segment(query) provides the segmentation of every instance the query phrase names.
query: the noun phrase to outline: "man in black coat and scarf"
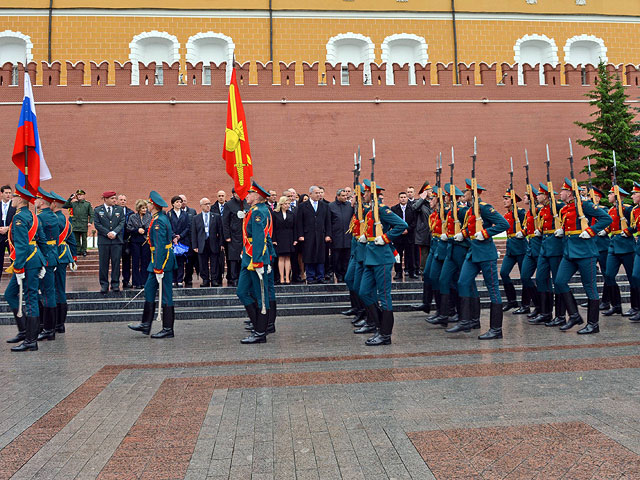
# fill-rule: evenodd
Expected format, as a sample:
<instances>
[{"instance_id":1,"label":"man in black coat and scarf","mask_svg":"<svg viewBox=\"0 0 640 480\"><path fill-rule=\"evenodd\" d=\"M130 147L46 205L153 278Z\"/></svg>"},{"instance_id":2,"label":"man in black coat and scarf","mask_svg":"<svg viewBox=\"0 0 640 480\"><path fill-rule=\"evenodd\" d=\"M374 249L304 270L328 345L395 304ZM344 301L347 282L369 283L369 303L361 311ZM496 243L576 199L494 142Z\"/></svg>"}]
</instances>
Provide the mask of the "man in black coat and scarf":
<instances>
[{"instance_id":1,"label":"man in black coat and scarf","mask_svg":"<svg viewBox=\"0 0 640 480\"><path fill-rule=\"evenodd\" d=\"M311 186L309 201L299 204L296 216L296 230L299 236L298 241L303 243L303 259L308 284L324 283L324 264L326 257L325 253L326 243L331 242L331 218L328 204L322 201L321 189L317 186Z\"/></svg>"},{"instance_id":2,"label":"man in black coat and scarf","mask_svg":"<svg viewBox=\"0 0 640 480\"><path fill-rule=\"evenodd\" d=\"M338 282L343 282L349 260L352 235L349 231L351 220L353 216L353 208L347 198L347 193L345 189L338 189L335 201L329 204L331 223L331 256L333 272Z\"/></svg>"}]
</instances>

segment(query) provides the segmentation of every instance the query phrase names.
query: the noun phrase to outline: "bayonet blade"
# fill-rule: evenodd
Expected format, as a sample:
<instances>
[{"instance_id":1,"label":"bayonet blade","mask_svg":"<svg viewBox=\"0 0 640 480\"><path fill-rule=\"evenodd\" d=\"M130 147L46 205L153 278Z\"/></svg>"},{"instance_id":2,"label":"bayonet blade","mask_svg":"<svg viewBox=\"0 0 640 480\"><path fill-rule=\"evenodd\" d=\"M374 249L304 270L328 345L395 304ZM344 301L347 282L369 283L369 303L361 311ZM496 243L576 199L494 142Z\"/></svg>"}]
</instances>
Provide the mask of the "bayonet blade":
<instances>
[{"instance_id":1,"label":"bayonet blade","mask_svg":"<svg viewBox=\"0 0 640 480\"><path fill-rule=\"evenodd\" d=\"M616 154L614 149L613 152L612 150L613 156L614 168L617 168Z\"/></svg>"},{"instance_id":2,"label":"bayonet blade","mask_svg":"<svg viewBox=\"0 0 640 480\"><path fill-rule=\"evenodd\" d=\"M477 155L477 139L474 135L474 155Z\"/></svg>"},{"instance_id":3,"label":"bayonet blade","mask_svg":"<svg viewBox=\"0 0 640 480\"><path fill-rule=\"evenodd\" d=\"M513 159L514 158L510 157L510 163L511 173L513 173Z\"/></svg>"},{"instance_id":4,"label":"bayonet blade","mask_svg":"<svg viewBox=\"0 0 640 480\"><path fill-rule=\"evenodd\" d=\"M526 163L526 167L529 167L528 153L526 148L525 150L525 155Z\"/></svg>"},{"instance_id":5,"label":"bayonet blade","mask_svg":"<svg viewBox=\"0 0 640 480\"><path fill-rule=\"evenodd\" d=\"M573 157L573 151L571 138L569 138L570 155Z\"/></svg>"},{"instance_id":6,"label":"bayonet blade","mask_svg":"<svg viewBox=\"0 0 640 480\"><path fill-rule=\"evenodd\" d=\"M373 157L375 158L376 154L375 156L375 139L372 139L372 143Z\"/></svg>"},{"instance_id":7,"label":"bayonet blade","mask_svg":"<svg viewBox=\"0 0 640 480\"><path fill-rule=\"evenodd\" d=\"M454 152L454 148L452 145L451 150L451 165L454 165L455 161Z\"/></svg>"}]
</instances>

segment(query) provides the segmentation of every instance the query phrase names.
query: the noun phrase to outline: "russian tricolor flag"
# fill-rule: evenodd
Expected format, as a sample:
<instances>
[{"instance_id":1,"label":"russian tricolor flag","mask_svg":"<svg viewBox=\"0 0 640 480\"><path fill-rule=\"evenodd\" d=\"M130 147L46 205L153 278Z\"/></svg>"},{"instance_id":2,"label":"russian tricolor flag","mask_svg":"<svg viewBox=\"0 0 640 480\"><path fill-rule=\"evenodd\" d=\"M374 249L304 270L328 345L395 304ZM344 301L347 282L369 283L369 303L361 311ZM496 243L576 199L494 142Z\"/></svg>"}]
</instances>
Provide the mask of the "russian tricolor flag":
<instances>
[{"instance_id":1,"label":"russian tricolor flag","mask_svg":"<svg viewBox=\"0 0 640 480\"><path fill-rule=\"evenodd\" d=\"M31 82L29 74L25 71L24 76L24 97L14 147L12 158L13 163L18 167L19 171L18 183L28 189L31 193L35 194L40 184L40 180L47 180L52 178L44 157L38 132L36 114L35 104ZM25 173L28 184L29 185L25 185ZM27 152L28 158L25 158L25 149Z\"/></svg>"}]
</instances>

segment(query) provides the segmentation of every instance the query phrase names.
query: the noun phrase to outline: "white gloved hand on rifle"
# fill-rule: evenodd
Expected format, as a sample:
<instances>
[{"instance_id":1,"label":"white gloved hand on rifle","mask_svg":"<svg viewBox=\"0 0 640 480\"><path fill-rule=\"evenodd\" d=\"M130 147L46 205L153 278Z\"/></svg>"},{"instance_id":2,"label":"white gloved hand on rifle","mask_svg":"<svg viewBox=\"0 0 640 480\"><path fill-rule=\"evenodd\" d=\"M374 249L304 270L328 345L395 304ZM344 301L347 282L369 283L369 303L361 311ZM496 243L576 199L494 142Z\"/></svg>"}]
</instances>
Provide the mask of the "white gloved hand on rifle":
<instances>
[{"instance_id":1,"label":"white gloved hand on rifle","mask_svg":"<svg viewBox=\"0 0 640 480\"><path fill-rule=\"evenodd\" d=\"M518 231L515 235L515 238L522 239L524 238L524 235L522 231Z\"/></svg>"},{"instance_id":2,"label":"white gloved hand on rifle","mask_svg":"<svg viewBox=\"0 0 640 480\"><path fill-rule=\"evenodd\" d=\"M367 239L366 235L362 234L359 238L358 241L361 243L365 244L367 243Z\"/></svg>"},{"instance_id":3,"label":"white gloved hand on rifle","mask_svg":"<svg viewBox=\"0 0 640 480\"><path fill-rule=\"evenodd\" d=\"M39 269L38 277L39 279L43 279L46 274L46 269L45 267L41 267L40 271Z\"/></svg>"},{"instance_id":4,"label":"white gloved hand on rifle","mask_svg":"<svg viewBox=\"0 0 640 480\"><path fill-rule=\"evenodd\" d=\"M543 233L541 230L537 229L536 229L534 233L534 234L536 237L540 237L544 234Z\"/></svg>"},{"instance_id":5,"label":"white gloved hand on rifle","mask_svg":"<svg viewBox=\"0 0 640 480\"><path fill-rule=\"evenodd\" d=\"M78 267L76 262L75 261L69 264L69 266L70 270L74 272L78 270L77 269Z\"/></svg>"},{"instance_id":6,"label":"white gloved hand on rifle","mask_svg":"<svg viewBox=\"0 0 640 480\"><path fill-rule=\"evenodd\" d=\"M377 236L374 241L375 245L381 246L386 244L384 243L386 243L382 237L383 236Z\"/></svg>"},{"instance_id":7,"label":"white gloved hand on rifle","mask_svg":"<svg viewBox=\"0 0 640 480\"><path fill-rule=\"evenodd\" d=\"M458 233L453 236L455 237L453 237L456 242L462 242L464 239L464 237L462 233Z\"/></svg>"},{"instance_id":8,"label":"white gloved hand on rifle","mask_svg":"<svg viewBox=\"0 0 640 480\"><path fill-rule=\"evenodd\" d=\"M579 238L584 239L588 239L592 238L588 231L584 231L580 233Z\"/></svg>"},{"instance_id":9,"label":"white gloved hand on rifle","mask_svg":"<svg viewBox=\"0 0 640 480\"><path fill-rule=\"evenodd\" d=\"M440 240L445 242L448 241L448 237L446 233L442 233L440 236Z\"/></svg>"},{"instance_id":10,"label":"white gloved hand on rifle","mask_svg":"<svg viewBox=\"0 0 640 480\"><path fill-rule=\"evenodd\" d=\"M164 273L156 273L155 276L158 283L159 284L161 283L164 277Z\"/></svg>"},{"instance_id":11,"label":"white gloved hand on rifle","mask_svg":"<svg viewBox=\"0 0 640 480\"><path fill-rule=\"evenodd\" d=\"M272 268L271 265L268 265L267 268L267 274L270 274L272 272Z\"/></svg>"},{"instance_id":12,"label":"white gloved hand on rifle","mask_svg":"<svg viewBox=\"0 0 640 480\"><path fill-rule=\"evenodd\" d=\"M476 234L474 236L476 240L481 241L482 241L486 240L484 235L483 232L476 232Z\"/></svg>"},{"instance_id":13,"label":"white gloved hand on rifle","mask_svg":"<svg viewBox=\"0 0 640 480\"><path fill-rule=\"evenodd\" d=\"M554 236L558 238L564 237L565 234L563 229L558 229L554 231Z\"/></svg>"},{"instance_id":14,"label":"white gloved hand on rifle","mask_svg":"<svg viewBox=\"0 0 640 480\"><path fill-rule=\"evenodd\" d=\"M259 267L255 268L255 270L256 274L257 273L259 277L262 277L264 274L264 267Z\"/></svg>"},{"instance_id":15,"label":"white gloved hand on rifle","mask_svg":"<svg viewBox=\"0 0 640 480\"><path fill-rule=\"evenodd\" d=\"M598 236L602 237L606 237L608 235L606 230L604 229L599 232L598 231Z\"/></svg>"},{"instance_id":16,"label":"white gloved hand on rifle","mask_svg":"<svg viewBox=\"0 0 640 480\"><path fill-rule=\"evenodd\" d=\"M18 285L22 285L25 277L25 273L16 273L16 280L18 284Z\"/></svg>"},{"instance_id":17,"label":"white gloved hand on rifle","mask_svg":"<svg viewBox=\"0 0 640 480\"><path fill-rule=\"evenodd\" d=\"M395 254L394 259L395 259L395 263L398 263L398 265L401 261L400 255L399 254Z\"/></svg>"}]
</instances>

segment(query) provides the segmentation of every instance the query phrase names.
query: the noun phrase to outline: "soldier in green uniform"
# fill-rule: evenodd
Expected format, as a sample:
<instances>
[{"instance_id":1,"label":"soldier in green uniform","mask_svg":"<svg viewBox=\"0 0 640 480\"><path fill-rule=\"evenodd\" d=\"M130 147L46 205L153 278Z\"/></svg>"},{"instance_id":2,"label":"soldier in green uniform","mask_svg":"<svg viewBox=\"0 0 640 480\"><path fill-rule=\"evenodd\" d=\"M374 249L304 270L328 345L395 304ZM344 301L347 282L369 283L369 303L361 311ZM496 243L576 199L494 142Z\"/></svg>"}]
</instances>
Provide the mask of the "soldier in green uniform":
<instances>
[{"instance_id":1,"label":"soldier in green uniform","mask_svg":"<svg viewBox=\"0 0 640 480\"><path fill-rule=\"evenodd\" d=\"M569 316L567 323L560 327L560 331L567 331L576 325L584 323L579 313L577 304L568 284L572 276L579 270L582 282L588 298L587 326L578 331L579 334L590 334L599 332L599 298L596 281L596 265L598 257L598 248L594 237L602 230L611 224L612 218L603 210L594 208L592 202L586 201L582 202L582 209L590 225L586 229L582 229L580 215L570 180L565 177L560 196L565 205L561 210L562 228L555 231L554 236L563 239L563 254L554 283L556 294L562 295L562 300ZM598 219L595 224L590 223L592 218Z\"/></svg>"},{"instance_id":2,"label":"soldier in green uniform","mask_svg":"<svg viewBox=\"0 0 640 480\"><path fill-rule=\"evenodd\" d=\"M498 280L497 263L498 254L492 237L509 229L509 223L490 205L478 198L480 215L483 223L483 229L476 232L476 216L472 207L467 210L461 234L470 240L470 247L460 273L458 281L458 290L460 297L460 303L459 324L446 331L450 333L471 331L474 296L478 294L475 288L475 280L478 273L482 272L491 299L490 320L490 330L477 338L482 340L497 339L502 338L502 324L503 312ZM473 205L473 198L472 181L466 178L466 189L463 199L469 205ZM486 189L477 185L478 195Z\"/></svg>"},{"instance_id":3,"label":"soldier in green uniform","mask_svg":"<svg viewBox=\"0 0 640 480\"><path fill-rule=\"evenodd\" d=\"M65 333L65 324L67 315L68 307L66 295L66 285L67 265L73 271L77 271L77 252L75 236L73 234L71 225L69 221L61 210L62 205L65 203L65 199L51 190L50 195L52 200L51 204L51 208L58 218L60 233L58 241L58 266L55 272L56 302L57 302L56 313L56 333Z\"/></svg>"},{"instance_id":4,"label":"soldier in green uniform","mask_svg":"<svg viewBox=\"0 0 640 480\"><path fill-rule=\"evenodd\" d=\"M39 327L39 315L38 298L39 276L44 274L43 268L46 261L37 246L37 237L42 234L37 217L28 208L30 202L35 201L35 197L20 185L15 185L15 191L12 204L16 209L8 235L10 250L10 257L13 262L7 271L14 274L10 280L4 295L14 315L19 334L6 342L11 343L23 342L19 345L10 349L15 352L38 350L37 339ZM23 286L23 295L25 302L24 312L19 312L22 299L19 294L20 286Z\"/></svg>"},{"instance_id":5,"label":"soldier in green uniform","mask_svg":"<svg viewBox=\"0 0 640 480\"><path fill-rule=\"evenodd\" d=\"M606 273L608 252L611 239L605 229L599 233L596 239L599 254L598 259L598 263L600 270L603 274ZM615 285L610 285L608 280L605 276L604 282L604 286L599 307L601 311L605 311L611 309L611 292L617 290L617 294L620 295L620 291L616 281ZM604 196L604 193L599 189L595 187L591 187L591 193L593 200L594 208L608 211L607 207L599 203ZM588 302L581 305L585 308L588 306Z\"/></svg>"},{"instance_id":6,"label":"soldier in green uniform","mask_svg":"<svg viewBox=\"0 0 640 480\"><path fill-rule=\"evenodd\" d=\"M542 241L542 233L536 228L538 212L537 202L536 198L540 195L538 190L530 183L529 187L534 198L534 204L532 209L530 195L525 195L524 200L527 205L525 220L523 224L524 232L527 239L527 247L520 272L523 292L523 299L522 306L513 312L515 314L527 314L527 318L535 318L540 312L540 297L537 291L534 279L534 275L537 267L538 258ZM532 313L530 309L530 301L534 302L535 308ZM529 302L524 301L528 298Z\"/></svg>"},{"instance_id":7,"label":"soldier in green uniform","mask_svg":"<svg viewBox=\"0 0 640 480\"><path fill-rule=\"evenodd\" d=\"M43 295L44 310L42 315L43 319L43 330L38 337L38 340L55 340L56 314L57 303L56 299L55 282L55 271L58 265L58 241L60 233L60 229L58 219L51 209L50 204L52 200L50 194L40 187L36 196L35 206L39 211L38 216L38 220L44 232L44 238L37 242L46 260L46 273L40 283L40 289Z\"/></svg>"},{"instance_id":8,"label":"soldier in green uniform","mask_svg":"<svg viewBox=\"0 0 640 480\"><path fill-rule=\"evenodd\" d=\"M161 300L162 316L162 330L150 336L153 338L174 338L174 330L173 330L175 315L172 292L174 272L177 268L177 263L173 251L172 230L170 221L163 211L168 205L158 192L152 190L149 195L149 204L152 215L152 219L148 232L148 240L151 251L151 261L148 267L149 275L144 287L145 293L145 300L141 323L134 325L128 325L130 329L141 332L145 335L149 335L155 314L155 299L159 284L162 282L162 296Z\"/></svg>"},{"instance_id":9,"label":"soldier in green uniform","mask_svg":"<svg viewBox=\"0 0 640 480\"><path fill-rule=\"evenodd\" d=\"M365 231L358 241L362 242L363 238L366 243L363 274L360 286L359 295L364 303L367 313L367 323L378 326L378 333L366 340L365 344L369 346L386 345L391 343L391 337L394 321L391 294L391 287L393 267L396 260L392 249L389 244L398 237L408 228L408 224L397 215L392 212L390 208L382 204L378 205L378 214L382 229L382 235L376 235L375 217L372 184L369 180L365 178L365 203L371 203L371 208L365 218ZM376 186L376 195L385 189ZM381 312L379 314L377 300L380 301Z\"/></svg>"},{"instance_id":10,"label":"soldier in green uniform","mask_svg":"<svg viewBox=\"0 0 640 480\"><path fill-rule=\"evenodd\" d=\"M87 256L87 239L88 225L93 223L93 209L91 203L85 200L85 191L79 188L75 193L70 196L63 206L63 208L68 208L70 220L78 249L78 255Z\"/></svg>"},{"instance_id":11,"label":"soldier in green uniform","mask_svg":"<svg viewBox=\"0 0 640 480\"><path fill-rule=\"evenodd\" d=\"M516 290L513 282L509 276L516 263L522 272L523 263L527 248L527 240L522 228L523 223L525 219L525 210L518 207L512 204L512 192L508 188L503 197L504 206L506 210L504 217L509 224L509 228L507 232L506 252L501 266L500 273L507 301L503 307L503 311L505 312L518 307ZM525 294L525 290L523 290L523 305L531 303ZM514 194L517 203L521 201L520 195Z\"/></svg>"},{"instance_id":12,"label":"soldier in green uniform","mask_svg":"<svg viewBox=\"0 0 640 480\"><path fill-rule=\"evenodd\" d=\"M440 290L439 285L442 267L445 260L448 246L446 232L444 232L445 225L443 221L447 213L446 205L442 205L442 211L441 211L439 190L440 192L440 188L435 184L429 198L429 206L433 212L429 215L429 228L432 236L428 255L423 273L423 297L426 288L427 293L426 298L431 296L435 297L436 305L437 309L435 315L427 318L427 322L436 325L447 325L450 311L450 298L449 291L443 294ZM431 295L428 294L431 289Z\"/></svg>"},{"instance_id":13,"label":"soldier in green uniform","mask_svg":"<svg viewBox=\"0 0 640 480\"><path fill-rule=\"evenodd\" d=\"M351 220L349 231L352 235L351 240L350 257L346 273L344 279L349 291L351 305L350 309L342 313L347 316L351 315L355 315L352 324L359 324L360 328L365 322L365 310L361 300L358 295L359 285L359 280L356 287L356 270L358 261L357 256L359 245L358 239L360 236L360 227L361 223L358 219L358 208L355 194L351 201L351 205L354 209L354 213ZM362 192L362 185L360 187Z\"/></svg>"},{"instance_id":14,"label":"soldier in green uniform","mask_svg":"<svg viewBox=\"0 0 640 480\"><path fill-rule=\"evenodd\" d=\"M269 238L269 209L265 202L269 195L268 191L253 181L245 200L250 207L243 219L243 248L240 272L236 294L245 307L253 329L251 335L241 340L241 344L265 343L266 339L269 315L267 310L269 294L268 287L267 271L270 266Z\"/></svg>"},{"instance_id":15,"label":"soldier in green uniform","mask_svg":"<svg viewBox=\"0 0 640 480\"><path fill-rule=\"evenodd\" d=\"M631 221L629 227L629 231L633 234L636 239L633 271L632 276L634 286L632 286L631 293L636 299L636 303L640 303L640 241L637 241L637 238L640 234L640 183L634 182L633 188L631 193L634 204L631 214ZM629 318L630 322L640 322L640 311Z\"/></svg>"}]
</instances>

